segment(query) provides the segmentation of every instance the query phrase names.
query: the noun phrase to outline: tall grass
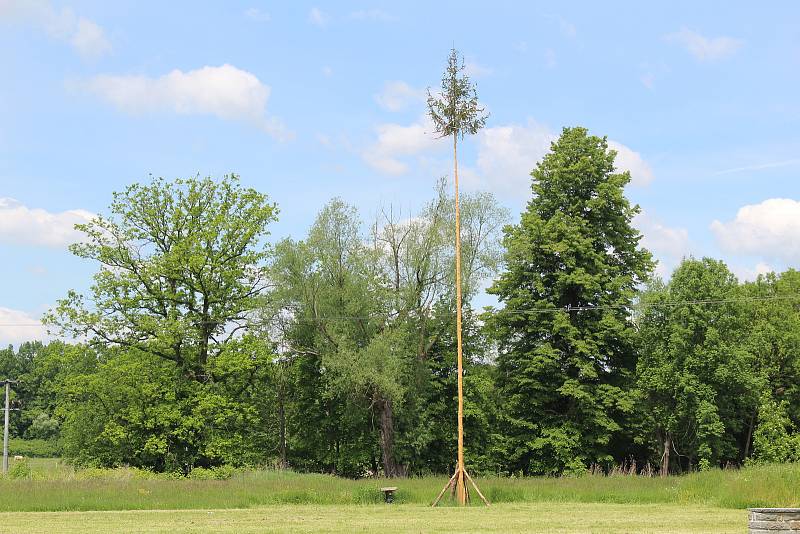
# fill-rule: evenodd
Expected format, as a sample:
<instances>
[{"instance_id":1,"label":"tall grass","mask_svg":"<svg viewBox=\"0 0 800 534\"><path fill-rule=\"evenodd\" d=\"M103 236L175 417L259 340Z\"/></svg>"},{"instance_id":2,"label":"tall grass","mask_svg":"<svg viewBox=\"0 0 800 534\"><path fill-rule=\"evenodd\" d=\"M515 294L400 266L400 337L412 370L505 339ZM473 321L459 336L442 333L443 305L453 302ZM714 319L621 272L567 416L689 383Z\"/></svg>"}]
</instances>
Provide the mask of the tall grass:
<instances>
[{"instance_id":1,"label":"tall grass","mask_svg":"<svg viewBox=\"0 0 800 534\"><path fill-rule=\"evenodd\" d=\"M379 479L349 480L321 474L300 474L289 471L237 471L225 480L170 479L134 469L99 470L75 470L59 464L43 465L46 470L38 470L33 465L28 477L20 479L0 478L0 511L46 511L227 508L241 508L277 504L368 504L381 502L383 497L378 488L388 484L398 486L395 502L423 504L429 503L447 481L445 477L429 477L388 481ZM757 506L800 506L800 464L745 467L741 470L712 471L665 478L589 475L578 477L484 478L476 481L491 502L563 502L641 504L693 504L727 508L743 508ZM445 497L442 504L449 505L450 501Z\"/></svg>"}]
</instances>

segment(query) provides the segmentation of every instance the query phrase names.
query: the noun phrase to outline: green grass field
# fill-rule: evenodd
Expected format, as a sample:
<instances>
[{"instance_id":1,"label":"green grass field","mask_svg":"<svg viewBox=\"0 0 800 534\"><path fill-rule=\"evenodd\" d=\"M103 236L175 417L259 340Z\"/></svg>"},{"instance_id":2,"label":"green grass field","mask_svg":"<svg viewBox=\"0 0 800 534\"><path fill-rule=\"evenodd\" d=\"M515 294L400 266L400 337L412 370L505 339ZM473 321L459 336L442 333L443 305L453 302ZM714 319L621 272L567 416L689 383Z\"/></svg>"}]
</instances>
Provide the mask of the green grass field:
<instances>
[{"instance_id":1,"label":"green grass field","mask_svg":"<svg viewBox=\"0 0 800 534\"><path fill-rule=\"evenodd\" d=\"M490 508L434 508L418 505L372 505L360 506L280 505L242 510L182 510L91 512L0 513L0 532L19 533L85 533L126 532L159 533L193 532L246 533L282 532L299 533L403 532L572 533L747 533L747 513L742 510L670 505L621 505L617 504L528 503L495 505Z\"/></svg>"},{"instance_id":2,"label":"green grass field","mask_svg":"<svg viewBox=\"0 0 800 534\"><path fill-rule=\"evenodd\" d=\"M746 532L748 507L800 507L800 465L777 465L659 478L587 475L582 477L482 478L477 482L494 505L485 509L474 495L471 508L462 511L445 498L441 507L433 509L428 505L447 480L443 476L394 480L390 483L399 487L394 505L384 505L379 489L387 480L349 480L326 475L267 470L239 471L226 480L176 479L133 469L74 469L54 459L29 459L23 478L0 478L0 532L280 532L564 532Z\"/></svg>"},{"instance_id":3,"label":"green grass field","mask_svg":"<svg viewBox=\"0 0 800 534\"><path fill-rule=\"evenodd\" d=\"M287 504L332 505L379 504L383 498L378 489L388 481L372 479L353 480L318 474L300 474L289 471L259 470L238 472L226 480L171 479L134 469L95 469L75 470L52 459L34 459L29 462L30 472L25 478L0 478L0 512L51 511L211 509L247 508ZM580 477L480 478L478 484L492 503L598 503L621 504L673 504L738 509L775 506L800 507L800 464L755 467L726 471L718 470L664 478L653 477L588 475ZM444 476L394 480L390 483L399 487L396 497L397 504L428 505L446 482ZM479 506L480 502L475 498L472 505ZM446 497L442 504L451 506Z\"/></svg>"}]
</instances>

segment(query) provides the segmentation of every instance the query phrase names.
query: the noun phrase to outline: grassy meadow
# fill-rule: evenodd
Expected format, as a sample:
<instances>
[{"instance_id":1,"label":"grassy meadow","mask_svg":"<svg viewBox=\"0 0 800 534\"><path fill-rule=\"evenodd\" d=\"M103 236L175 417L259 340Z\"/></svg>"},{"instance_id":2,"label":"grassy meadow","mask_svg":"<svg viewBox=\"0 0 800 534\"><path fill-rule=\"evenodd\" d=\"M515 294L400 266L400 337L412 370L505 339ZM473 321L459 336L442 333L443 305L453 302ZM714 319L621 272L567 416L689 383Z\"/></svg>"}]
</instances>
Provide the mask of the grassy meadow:
<instances>
[{"instance_id":1,"label":"grassy meadow","mask_svg":"<svg viewBox=\"0 0 800 534\"><path fill-rule=\"evenodd\" d=\"M24 471L12 462L11 473L20 478L3 477L0 481L0 512L211 509L229 509L279 505L361 505L380 504L383 497L378 488L388 484L399 486L394 500L398 504L426 505L430 503L447 481L445 477L427 477L391 480L371 479L351 480L320 474L305 474L275 470L247 470L228 472L222 480L207 479L214 474L208 472L201 478L176 478L128 468L110 469L74 469L54 459L29 459ZM730 509L775 506L800 507L800 463L743 468L739 470L716 470L666 478L623 475L603 476L506 478L486 477L477 479L480 489L493 504L542 503L581 503L635 505L685 505ZM442 501L443 507L452 506L447 496ZM475 494L472 505L482 506Z\"/></svg>"},{"instance_id":2,"label":"grassy meadow","mask_svg":"<svg viewBox=\"0 0 800 534\"><path fill-rule=\"evenodd\" d=\"M792 464L750 467L739 470L719 470L665 478L624 475L603 476L510 478L486 477L476 480L493 505L485 509L475 495L469 510L458 510L446 496L435 510L428 505L447 481L444 477L350 480L322 474L304 474L277 470L198 471L194 478L181 478L134 469L75 469L55 459L29 459L22 462L11 461L11 474L0 479L0 533L7 532L258 532L553 532L562 533L595 532L621 533L626 532L746 532L748 507L800 507L800 465ZM394 506L383 505L379 487L389 484L399 486Z\"/></svg>"}]
</instances>

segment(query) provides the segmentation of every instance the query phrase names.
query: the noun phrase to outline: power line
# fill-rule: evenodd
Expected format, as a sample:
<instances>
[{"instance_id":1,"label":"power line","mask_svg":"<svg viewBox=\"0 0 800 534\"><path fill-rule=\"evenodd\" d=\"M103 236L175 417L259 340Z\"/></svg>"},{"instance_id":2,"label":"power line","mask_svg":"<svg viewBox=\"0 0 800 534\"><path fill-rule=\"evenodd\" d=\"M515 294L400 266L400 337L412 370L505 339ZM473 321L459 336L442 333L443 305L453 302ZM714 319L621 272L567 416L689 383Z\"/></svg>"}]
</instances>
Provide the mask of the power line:
<instances>
[{"instance_id":1,"label":"power line","mask_svg":"<svg viewBox=\"0 0 800 534\"><path fill-rule=\"evenodd\" d=\"M612 310L638 310L648 308L664 308L694 305L719 305L736 303L781 301L800 300L800 293L792 295L777 295L762 297L744 297L724 299L714 299L650 302L639 302L631 304L609 305L593 305L520 309L509 310L505 309L491 310L496 313L503 314L537 314L561 312L578 312ZM379 316L365 316L332 316L312 318L308 317L292 317L290 321L315 323L321 321L352 320L367 320L374 319ZM0 323L0 326L9 327L43 327L42 323ZM256 323L264 324L264 320Z\"/></svg>"}]
</instances>

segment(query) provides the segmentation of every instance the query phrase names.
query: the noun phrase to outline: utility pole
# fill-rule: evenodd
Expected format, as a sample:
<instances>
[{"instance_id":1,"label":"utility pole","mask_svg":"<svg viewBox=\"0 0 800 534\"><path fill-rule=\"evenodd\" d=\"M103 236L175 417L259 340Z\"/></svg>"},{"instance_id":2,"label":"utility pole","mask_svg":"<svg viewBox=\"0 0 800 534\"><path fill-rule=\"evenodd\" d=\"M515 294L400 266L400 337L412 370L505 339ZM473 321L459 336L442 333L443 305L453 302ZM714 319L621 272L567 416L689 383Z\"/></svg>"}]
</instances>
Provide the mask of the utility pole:
<instances>
[{"instance_id":1,"label":"utility pole","mask_svg":"<svg viewBox=\"0 0 800 534\"><path fill-rule=\"evenodd\" d=\"M5 402L4 425L3 448L3 474L8 473L8 450L9 428L10 398L10 386L13 382L15 385L18 381L6 379L7 380L2 381L5 385Z\"/></svg>"}]
</instances>

